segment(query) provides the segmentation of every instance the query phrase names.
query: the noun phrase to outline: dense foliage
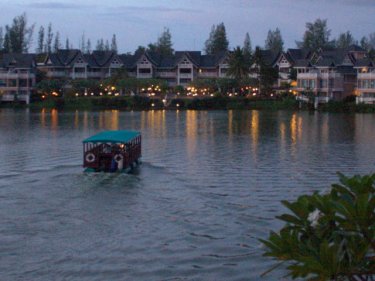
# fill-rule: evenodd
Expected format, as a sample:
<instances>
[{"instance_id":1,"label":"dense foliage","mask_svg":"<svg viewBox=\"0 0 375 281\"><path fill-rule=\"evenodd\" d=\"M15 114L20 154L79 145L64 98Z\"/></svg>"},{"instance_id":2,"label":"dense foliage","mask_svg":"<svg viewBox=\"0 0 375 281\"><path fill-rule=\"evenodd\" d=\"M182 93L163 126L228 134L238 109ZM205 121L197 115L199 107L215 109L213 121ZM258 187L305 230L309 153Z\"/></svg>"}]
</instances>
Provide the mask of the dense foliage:
<instances>
[{"instance_id":1,"label":"dense foliage","mask_svg":"<svg viewBox=\"0 0 375 281\"><path fill-rule=\"evenodd\" d=\"M346 177L340 173L340 184L333 184L331 190L328 194L317 194L300 196L295 202L285 201L281 202L292 212L277 217L287 224L278 232L272 232L267 240L261 240L267 248L265 255L273 257L282 262L286 262L291 278L305 278L305 280L374 280L375 272L375 199L374 195L375 187L375 174L363 176Z\"/></svg>"},{"instance_id":2,"label":"dense foliage","mask_svg":"<svg viewBox=\"0 0 375 281\"><path fill-rule=\"evenodd\" d=\"M265 43L265 49L268 49L275 53L278 53L283 51L283 49L284 43L282 38L280 29L278 28L277 27L274 31L270 30L269 29L268 34Z\"/></svg>"},{"instance_id":3,"label":"dense foliage","mask_svg":"<svg viewBox=\"0 0 375 281\"><path fill-rule=\"evenodd\" d=\"M206 54L216 54L223 51L227 51L228 50L229 42L227 38L226 31L226 29L224 23L221 23L217 25L218 26L213 25L210 33L208 38L205 43L205 50Z\"/></svg>"}]
</instances>

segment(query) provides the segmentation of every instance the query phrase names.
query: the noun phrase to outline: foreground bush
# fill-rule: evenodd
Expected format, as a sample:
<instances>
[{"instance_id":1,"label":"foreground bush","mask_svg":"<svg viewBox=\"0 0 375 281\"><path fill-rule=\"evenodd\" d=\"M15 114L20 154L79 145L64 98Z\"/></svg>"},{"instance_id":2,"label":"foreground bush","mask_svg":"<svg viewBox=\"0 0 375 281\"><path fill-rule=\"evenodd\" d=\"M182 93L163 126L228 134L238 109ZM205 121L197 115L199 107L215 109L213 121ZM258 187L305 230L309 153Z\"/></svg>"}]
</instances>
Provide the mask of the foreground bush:
<instances>
[{"instance_id":1,"label":"foreground bush","mask_svg":"<svg viewBox=\"0 0 375 281\"><path fill-rule=\"evenodd\" d=\"M268 240L260 240L267 248L265 255L275 258L282 263L286 263L289 274L292 278L304 278L308 280L374 280L375 272L375 203L374 190L375 174L366 176L356 176L349 178L339 174L341 184L333 184L330 193L322 195L316 193L309 196L301 196L294 202L282 202L293 214L284 214L276 218L286 222L285 226L277 233L271 232Z\"/></svg>"}]
</instances>

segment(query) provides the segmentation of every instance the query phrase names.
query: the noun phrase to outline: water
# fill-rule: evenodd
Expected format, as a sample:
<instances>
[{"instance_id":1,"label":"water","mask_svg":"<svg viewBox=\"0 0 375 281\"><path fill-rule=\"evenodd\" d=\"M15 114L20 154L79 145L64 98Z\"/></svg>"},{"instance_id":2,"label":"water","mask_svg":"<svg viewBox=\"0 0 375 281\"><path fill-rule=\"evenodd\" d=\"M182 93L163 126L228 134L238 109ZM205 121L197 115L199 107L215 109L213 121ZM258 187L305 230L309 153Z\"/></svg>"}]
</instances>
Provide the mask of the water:
<instances>
[{"instance_id":1,"label":"water","mask_svg":"<svg viewBox=\"0 0 375 281\"><path fill-rule=\"evenodd\" d=\"M285 273L281 268L261 279L259 275L273 265L273 261L262 256L264 249L257 239L267 237L270 230L276 230L282 224L274 217L285 211L279 200L292 200L301 194L327 190L330 184L337 181L336 171L340 171L350 175L374 172L375 168L375 115L365 114L347 115L300 112L234 111L166 111L132 112L107 111L97 112L62 112L46 110L38 111L0 109L0 280L282 280ZM133 174L84 174L82 167L82 139L105 129L133 129L142 131L143 143L143 166Z\"/></svg>"}]
</instances>

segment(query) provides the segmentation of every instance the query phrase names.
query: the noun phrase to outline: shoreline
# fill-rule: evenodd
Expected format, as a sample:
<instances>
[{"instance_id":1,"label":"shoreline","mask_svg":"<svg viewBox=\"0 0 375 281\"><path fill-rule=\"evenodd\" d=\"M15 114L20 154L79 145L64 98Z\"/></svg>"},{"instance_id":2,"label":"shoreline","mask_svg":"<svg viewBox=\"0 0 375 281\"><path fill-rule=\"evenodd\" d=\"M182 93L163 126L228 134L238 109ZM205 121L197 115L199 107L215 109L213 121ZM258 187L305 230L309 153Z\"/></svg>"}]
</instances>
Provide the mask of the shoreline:
<instances>
[{"instance_id":1,"label":"shoreline","mask_svg":"<svg viewBox=\"0 0 375 281\"><path fill-rule=\"evenodd\" d=\"M375 105L367 104L356 104L353 102L330 102L326 104L320 104L318 108L314 109L312 104L305 103L300 105L298 101L291 97L272 99L251 99L243 97L216 97L198 98L182 97L169 100L167 105L164 105L162 98L153 98L136 96L132 97L126 96L120 97L99 97L57 98L41 101L35 101L28 105L18 104L1 104L0 108L21 108L40 109L44 108L49 109L74 110L84 109L87 110L124 110L122 111L143 110L267 110L274 111L278 110L299 111L336 112L341 113L375 113Z\"/></svg>"}]
</instances>

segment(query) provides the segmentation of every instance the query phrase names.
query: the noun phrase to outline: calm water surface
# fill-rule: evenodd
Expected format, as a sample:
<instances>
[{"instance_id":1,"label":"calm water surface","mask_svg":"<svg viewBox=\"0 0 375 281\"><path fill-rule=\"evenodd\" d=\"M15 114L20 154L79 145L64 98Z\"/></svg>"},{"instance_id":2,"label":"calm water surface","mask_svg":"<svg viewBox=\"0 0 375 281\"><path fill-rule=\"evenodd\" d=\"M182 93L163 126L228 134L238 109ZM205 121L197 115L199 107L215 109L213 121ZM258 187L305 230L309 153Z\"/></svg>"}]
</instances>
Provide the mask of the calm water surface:
<instances>
[{"instance_id":1,"label":"calm water surface","mask_svg":"<svg viewBox=\"0 0 375 281\"><path fill-rule=\"evenodd\" d=\"M285 272L281 269L263 278L259 276L274 262L261 256L264 249L257 239L267 237L270 230L280 228L280 223L274 217L284 210L279 200L292 200L304 193L327 190L330 184L337 181L336 172L340 171L349 175L375 172L375 115L349 115L300 112L222 111L179 111L120 112L116 111L90 112L59 112L55 110L30 111L24 110L0 109L0 280L281 280ZM128 175L106 174L84 174L82 168L82 139L106 129L134 129L143 132L143 164L138 172Z\"/></svg>"}]
</instances>

